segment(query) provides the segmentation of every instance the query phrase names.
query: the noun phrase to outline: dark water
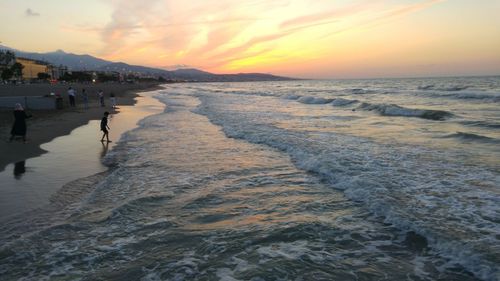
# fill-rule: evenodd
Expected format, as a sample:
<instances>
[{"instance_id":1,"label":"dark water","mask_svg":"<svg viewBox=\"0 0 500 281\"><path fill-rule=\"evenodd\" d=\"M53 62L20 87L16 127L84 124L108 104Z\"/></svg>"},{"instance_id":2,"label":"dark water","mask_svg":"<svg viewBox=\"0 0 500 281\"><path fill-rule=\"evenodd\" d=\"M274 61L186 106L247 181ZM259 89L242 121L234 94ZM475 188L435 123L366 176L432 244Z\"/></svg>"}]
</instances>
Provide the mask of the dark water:
<instances>
[{"instance_id":1,"label":"dark water","mask_svg":"<svg viewBox=\"0 0 500 281\"><path fill-rule=\"evenodd\" d=\"M205 84L174 85L156 94L166 105L165 112L142 120L139 128L127 133L104 159L111 171L79 180L65 186L54 195L50 205L5 223L1 232L0 271L1 279L161 280L499 280L499 238L499 131L495 124L500 124L498 78L476 78L457 80L300 81L268 83Z\"/></svg>"}]
</instances>

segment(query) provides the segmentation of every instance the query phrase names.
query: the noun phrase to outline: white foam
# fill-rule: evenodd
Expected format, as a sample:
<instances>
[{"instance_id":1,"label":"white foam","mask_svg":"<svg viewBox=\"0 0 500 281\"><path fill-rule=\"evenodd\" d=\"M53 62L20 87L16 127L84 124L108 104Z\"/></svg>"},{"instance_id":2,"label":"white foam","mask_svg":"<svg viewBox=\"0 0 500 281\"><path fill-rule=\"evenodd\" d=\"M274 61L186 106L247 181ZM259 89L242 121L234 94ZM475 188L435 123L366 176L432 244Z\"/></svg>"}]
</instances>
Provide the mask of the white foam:
<instances>
[{"instance_id":1,"label":"white foam","mask_svg":"<svg viewBox=\"0 0 500 281\"><path fill-rule=\"evenodd\" d=\"M416 117L433 120L442 120L448 117L452 116L452 114L448 112L440 110L415 109L410 108L406 108L398 105L392 104L380 104L362 103L359 108L370 111L376 111L385 116L395 116L412 117Z\"/></svg>"},{"instance_id":2,"label":"white foam","mask_svg":"<svg viewBox=\"0 0 500 281\"><path fill-rule=\"evenodd\" d=\"M307 248L308 242L306 241L295 241L291 243L277 243L269 246L259 247L256 252L265 258L275 258L279 257L291 260L298 260L309 251L308 246Z\"/></svg>"},{"instance_id":3,"label":"white foam","mask_svg":"<svg viewBox=\"0 0 500 281\"><path fill-rule=\"evenodd\" d=\"M397 147L383 146L365 139L334 134L314 135L302 132L296 132L274 127L256 114L250 116L242 112L226 113L224 101L230 107L231 101L227 98L223 101L206 97L199 111L207 115L213 122L222 126L225 133L231 137L244 139L254 143L265 144L288 153L299 168L313 172L332 184L336 188L342 189L349 198L363 203L370 210L377 214L385 217L386 221L404 230L412 230L428 239L430 245L446 256L461 264L481 278L492 281L498 270L495 265L496 261L491 259L500 250L489 247L500 229L499 225L488 220L485 214L500 214L500 207L497 194L491 192L495 185L500 187L499 176L478 167L463 166L460 162L453 161L453 156L423 147ZM376 109L390 115L421 116L429 111L382 104L368 104L363 107ZM268 247L260 250L266 257L281 256L287 258L296 258L300 251L276 250ZM478 188L475 182L481 182L482 187ZM460 233L470 233L466 237ZM463 217L457 219L457 213ZM427 155L424 160L420 155Z\"/></svg>"}]
</instances>

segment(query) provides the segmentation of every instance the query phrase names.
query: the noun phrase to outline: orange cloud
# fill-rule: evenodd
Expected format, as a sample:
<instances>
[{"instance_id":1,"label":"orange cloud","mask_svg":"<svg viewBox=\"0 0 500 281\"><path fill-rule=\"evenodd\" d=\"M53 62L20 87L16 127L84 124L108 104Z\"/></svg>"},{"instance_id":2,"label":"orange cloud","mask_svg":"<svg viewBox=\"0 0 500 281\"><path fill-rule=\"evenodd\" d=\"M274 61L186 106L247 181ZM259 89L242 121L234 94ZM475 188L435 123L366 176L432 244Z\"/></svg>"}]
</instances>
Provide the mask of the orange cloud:
<instances>
[{"instance_id":1,"label":"orange cloud","mask_svg":"<svg viewBox=\"0 0 500 281\"><path fill-rule=\"evenodd\" d=\"M447 0L408 0L401 4L396 1L380 0L371 1L361 0L353 4L341 6L326 2L314 2L310 9L303 9L308 5L307 1L279 1L249 0L236 1L222 0L216 2L202 1L188 2L182 5L170 0L155 0L146 7L138 0L122 1L113 1L115 9L108 24L101 28L90 28L100 33L104 44L103 53L108 58L129 61L134 63L160 66L171 65L188 65L212 71L230 70L239 71L251 70L282 69L291 61L297 64L316 63L323 61L335 62L335 56L345 56L342 60L345 66L354 60L355 52L349 52L350 46L344 43L337 43L354 34L359 34L360 45L364 35L370 35L367 30L400 19L404 21L406 16L420 11ZM364 48L361 52L375 54L374 50ZM394 25L388 25L383 28L389 30L394 29ZM376 62L383 63L382 58ZM409 47L401 44L402 48Z\"/></svg>"},{"instance_id":2,"label":"orange cloud","mask_svg":"<svg viewBox=\"0 0 500 281\"><path fill-rule=\"evenodd\" d=\"M347 6L345 7L341 7L326 11L314 14L307 15L294 18L285 21L279 26L282 28L287 28L296 26L309 25L312 23L317 23L324 20L330 22L334 19L354 15L361 12L368 10L381 2L381 0L373 0L371 1L359 2L354 5Z\"/></svg>"}]
</instances>

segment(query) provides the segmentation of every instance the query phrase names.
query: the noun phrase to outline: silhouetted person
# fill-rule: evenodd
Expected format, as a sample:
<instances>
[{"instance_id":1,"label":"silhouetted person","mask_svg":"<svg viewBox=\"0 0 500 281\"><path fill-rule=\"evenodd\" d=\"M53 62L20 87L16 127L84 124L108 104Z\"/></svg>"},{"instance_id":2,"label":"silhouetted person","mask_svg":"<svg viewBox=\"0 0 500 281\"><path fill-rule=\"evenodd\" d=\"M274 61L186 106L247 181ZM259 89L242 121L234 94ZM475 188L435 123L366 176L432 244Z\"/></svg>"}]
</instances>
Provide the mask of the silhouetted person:
<instances>
[{"instance_id":1,"label":"silhouetted person","mask_svg":"<svg viewBox=\"0 0 500 281\"><path fill-rule=\"evenodd\" d=\"M20 161L15 163L13 174L14 172L14 177L19 180L26 171L25 165L25 161Z\"/></svg>"},{"instance_id":2,"label":"silhouetted person","mask_svg":"<svg viewBox=\"0 0 500 281\"><path fill-rule=\"evenodd\" d=\"M102 107L106 106L105 105L104 100L104 94L102 90L99 90L98 92L98 96L101 108Z\"/></svg>"},{"instance_id":3,"label":"silhouetted person","mask_svg":"<svg viewBox=\"0 0 500 281\"><path fill-rule=\"evenodd\" d=\"M110 97L110 103L112 108L115 109L116 107L116 98L113 92L112 94L111 92Z\"/></svg>"},{"instance_id":4,"label":"silhouetted person","mask_svg":"<svg viewBox=\"0 0 500 281\"><path fill-rule=\"evenodd\" d=\"M71 107L75 107L76 105L75 101L76 95L76 94L75 90L71 87L70 86L68 90L68 94L70 105Z\"/></svg>"},{"instance_id":5,"label":"silhouetted person","mask_svg":"<svg viewBox=\"0 0 500 281\"><path fill-rule=\"evenodd\" d=\"M87 109L89 108L89 99L88 94L87 94L85 89L82 89L82 97L84 105L84 108Z\"/></svg>"},{"instance_id":6,"label":"silhouetted person","mask_svg":"<svg viewBox=\"0 0 500 281\"><path fill-rule=\"evenodd\" d=\"M24 142L26 143L26 134L27 128L26 123L26 119L31 117L31 115L26 114L21 104L20 103L16 103L15 105L14 114L15 121L11 130L11 136L9 141L12 141L15 137L16 136L22 136Z\"/></svg>"},{"instance_id":7,"label":"silhouetted person","mask_svg":"<svg viewBox=\"0 0 500 281\"><path fill-rule=\"evenodd\" d=\"M100 126L102 132L103 130L103 135L101 139L101 143L102 142L104 141L104 137L106 137L107 142L111 142L109 139L108 132L109 134L108 130L110 129L108 125L108 121L107 117L109 116L109 112L106 111L105 113L104 111L104 115L101 121Z\"/></svg>"}]
</instances>

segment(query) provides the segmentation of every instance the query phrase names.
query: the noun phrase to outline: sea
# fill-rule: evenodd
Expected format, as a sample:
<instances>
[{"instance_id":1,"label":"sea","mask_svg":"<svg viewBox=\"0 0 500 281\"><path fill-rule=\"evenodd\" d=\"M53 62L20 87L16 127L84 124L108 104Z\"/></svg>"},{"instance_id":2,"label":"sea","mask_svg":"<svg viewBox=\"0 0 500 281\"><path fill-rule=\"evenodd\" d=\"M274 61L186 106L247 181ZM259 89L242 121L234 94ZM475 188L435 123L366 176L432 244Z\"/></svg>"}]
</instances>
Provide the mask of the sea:
<instances>
[{"instance_id":1,"label":"sea","mask_svg":"<svg viewBox=\"0 0 500 281\"><path fill-rule=\"evenodd\" d=\"M500 77L441 78L349 80L306 80L228 83L187 83L169 84L150 94L164 105L163 111L140 120L138 127L123 134L119 142L102 159L108 170L69 183L55 191L47 205L10 219L0 230L0 280L396 280L500 280Z\"/></svg>"}]
</instances>

